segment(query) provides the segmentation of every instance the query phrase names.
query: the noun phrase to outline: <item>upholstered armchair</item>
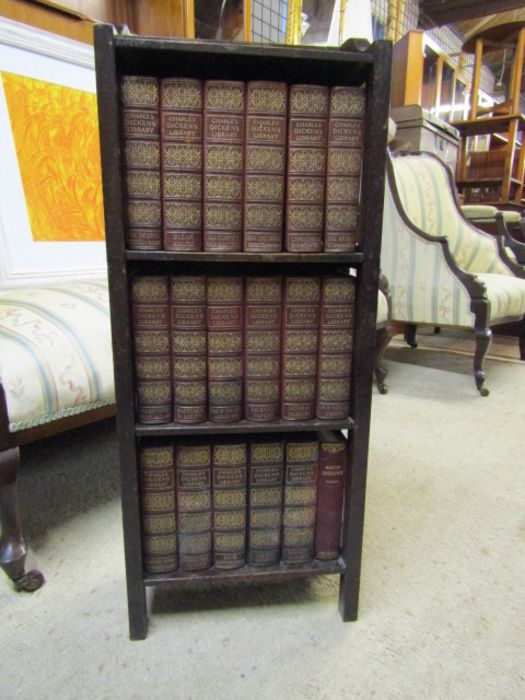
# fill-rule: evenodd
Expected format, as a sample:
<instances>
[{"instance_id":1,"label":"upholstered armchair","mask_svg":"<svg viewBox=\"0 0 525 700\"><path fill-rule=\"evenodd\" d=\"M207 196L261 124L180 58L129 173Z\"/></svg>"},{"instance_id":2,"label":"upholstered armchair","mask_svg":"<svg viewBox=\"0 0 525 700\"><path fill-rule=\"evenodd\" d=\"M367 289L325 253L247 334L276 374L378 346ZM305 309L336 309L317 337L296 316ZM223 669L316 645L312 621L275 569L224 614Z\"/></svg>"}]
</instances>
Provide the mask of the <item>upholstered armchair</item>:
<instances>
[{"instance_id":1,"label":"upholstered armchair","mask_svg":"<svg viewBox=\"0 0 525 700\"><path fill-rule=\"evenodd\" d=\"M525 359L525 271L511 259L505 251L502 239L483 232L474 227L462 214L457 201L452 173L437 157L429 153L393 153L388 157L381 267L388 279L392 301L392 321L415 325L471 328L475 336L474 373L476 385L483 397L490 393L484 386L485 376L483 362L491 341L493 325L522 321L519 341L521 359Z\"/></svg>"}]
</instances>

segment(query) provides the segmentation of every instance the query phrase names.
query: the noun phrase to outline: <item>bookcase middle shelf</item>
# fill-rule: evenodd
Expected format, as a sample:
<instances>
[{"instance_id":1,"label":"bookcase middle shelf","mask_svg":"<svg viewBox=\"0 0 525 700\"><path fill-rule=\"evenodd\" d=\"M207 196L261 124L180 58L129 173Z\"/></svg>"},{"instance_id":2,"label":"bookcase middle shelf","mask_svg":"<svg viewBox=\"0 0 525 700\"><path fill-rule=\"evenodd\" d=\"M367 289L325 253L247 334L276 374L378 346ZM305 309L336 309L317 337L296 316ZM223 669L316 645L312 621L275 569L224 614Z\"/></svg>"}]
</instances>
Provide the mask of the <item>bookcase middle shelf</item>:
<instances>
[{"instance_id":1,"label":"bookcase middle shelf","mask_svg":"<svg viewBox=\"0 0 525 700\"><path fill-rule=\"evenodd\" d=\"M207 252L203 251L195 252L147 251L135 251L127 250L124 257L129 261L158 262L168 263L177 262L228 263L278 263L282 264L309 263L348 264L358 264L363 262L364 256L363 252L343 253L288 253L284 252L276 253L223 252Z\"/></svg>"},{"instance_id":2,"label":"bookcase middle shelf","mask_svg":"<svg viewBox=\"0 0 525 700\"><path fill-rule=\"evenodd\" d=\"M352 430L355 422L349 417L341 420L314 419L303 421L278 420L270 422L260 422L244 420L233 423L215 423L208 421L198 424L182 424L173 422L158 424L135 424L135 434L140 437L153 437L204 434L227 434L293 432L332 430Z\"/></svg>"}]
</instances>

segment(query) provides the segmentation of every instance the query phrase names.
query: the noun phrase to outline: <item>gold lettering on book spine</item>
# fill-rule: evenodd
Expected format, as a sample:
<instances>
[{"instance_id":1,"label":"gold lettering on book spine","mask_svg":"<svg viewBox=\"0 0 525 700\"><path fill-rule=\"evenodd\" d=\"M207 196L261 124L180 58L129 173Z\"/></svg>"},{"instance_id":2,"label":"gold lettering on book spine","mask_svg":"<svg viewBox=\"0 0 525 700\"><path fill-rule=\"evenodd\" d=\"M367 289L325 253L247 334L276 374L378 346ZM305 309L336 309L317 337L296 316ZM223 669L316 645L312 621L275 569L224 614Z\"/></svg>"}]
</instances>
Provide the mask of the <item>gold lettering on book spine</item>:
<instances>
[{"instance_id":1,"label":"gold lettering on book spine","mask_svg":"<svg viewBox=\"0 0 525 700\"><path fill-rule=\"evenodd\" d=\"M242 86L231 86L223 84L213 85L208 84L206 91L206 108L211 109L220 109L240 111L244 110L244 90Z\"/></svg>"},{"instance_id":2,"label":"gold lettering on book spine","mask_svg":"<svg viewBox=\"0 0 525 700\"><path fill-rule=\"evenodd\" d=\"M328 91L320 91L316 89L311 89L305 88L303 89L293 88L290 94L290 113L314 115L323 115L327 114L328 108Z\"/></svg>"},{"instance_id":3,"label":"gold lettering on book spine","mask_svg":"<svg viewBox=\"0 0 525 700\"><path fill-rule=\"evenodd\" d=\"M141 467L144 469L156 469L169 467L173 467L173 449L170 445L165 447L155 447L143 448L140 452L139 458Z\"/></svg>"},{"instance_id":4,"label":"gold lettering on book spine","mask_svg":"<svg viewBox=\"0 0 525 700\"><path fill-rule=\"evenodd\" d=\"M164 169L183 170L196 170L202 167L202 148L200 144L183 144L165 143L163 146L163 165Z\"/></svg>"},{"instance_id":5,"label":"gold lettering on book spine","mask_svg":"<svg viewBox=\"0 0 525 700\"><path fill-rule=\"evenodd\" d=\"M193 175L189 173L180 174L173 172L166 172L164 175L164 197L176 199L200 199L201 195L201 176L197 174Z\"/></svg>"},{"instance_id":6,"label":"gold lettering on book spine","mask_svg":"<svg viewBox=\"0 0 525 700\"><path fill-rule=\"evenodd\" d=\"M315 521L315 506L309 506L305 507L297 507L285 508L284 512L283 523L286 527L310 527L314 525Z\"/></svg>"},{"instance_id":7,"label":"gold lettering on book spine","mask_svg":"<svg viewBox=\"0 0 525 700\"><path fill-rule=\"evenodd\" d=\"M330 454L338 454L343 453L346 449L346 443L338 443L334 444L330 443L322 443L321 446L323 451L327 452Z\"/></svg>"},{"instance_id":8,"label":"gold lettering on book spine","mask_svg":"<svg viewBox=\"0 0 525 700\"><path fill-rule=\"evenodd\" d=\"M124 76L121 81L122 102L126 105L137 105L154 108L158 106L159 102L159 92L157 79L155 78L128 76Z\"/></svg>"},{"instance_id":9,"label":"gold lettering on book spine","mask_svg":"<svg viewBox=\"0 0 525 700\"><path fill-rule=\"evenodd\" d=\"M229 445L225 446L217 445L214 450L214 465L223 466L246 464L247 449L245 444L238 445Z\"/></svg>"},{"instance_id":10,"label":"gold lettering on book spine","mask_svg":"<svg viewBox=\"0 0 525 700\"><path fill-rule=\"evenodd\" d=\"M178 81L169 81L164 83L162 88L163 96L163 106L170 109L187 109L198 110L202 108L202 92L199 82L191 82L188 80L182 80Z\"/></svg>"},{"instance_id":11,"label":"gold lettering on book spine","mask_svg":"<svg viewBox=\"0 0 525 700\"><path fill-rule=\"evenodd\" d=\"M269 86L250 86L248 89L248 111L270 113L268 112L280 113L284 113L286 109L286 90Z\"/></svg>"},{"instance_id":12,"label":"gold lettering on book spine","mask_svg":"<svg viewBox=\"0 0 525 700\"><path fill-rule=\"evenodd\" d=\"M318 442L313 442L311 443L288 443L286 453L287 457L287 461L294 462L313 462L318 460Z\"/></svg>"},{"instance_id":13,"label":"gold lettering on book spine","mask_svg":"<svg viewBox=\"0 0 525 700\"><path fill-rule=\"evenodd\" d=\"M267 173L274 173L282 174L284 167L284 159L285 149L272 147L261 147L249 146L247 149L247 158L246 169L250 172L255 171Z\"/></svg>"}]
</instances>

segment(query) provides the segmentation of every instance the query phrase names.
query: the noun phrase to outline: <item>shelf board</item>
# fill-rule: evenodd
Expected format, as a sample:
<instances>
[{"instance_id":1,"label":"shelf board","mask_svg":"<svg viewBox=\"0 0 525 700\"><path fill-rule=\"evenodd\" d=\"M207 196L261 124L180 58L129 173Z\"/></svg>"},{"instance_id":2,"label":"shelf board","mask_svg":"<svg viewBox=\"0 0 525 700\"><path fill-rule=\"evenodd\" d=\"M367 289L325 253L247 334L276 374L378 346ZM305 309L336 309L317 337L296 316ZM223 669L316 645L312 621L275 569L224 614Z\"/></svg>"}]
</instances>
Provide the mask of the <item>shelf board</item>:
<instances>
[{"instance_id":1,"label":"shelf board","mask_svg":"<svg viewBox=\"0 0 525 700\"><path fill-rule=\"evenodd\" d=\"M495 177L473 178L461 178L456 180L456 185L459 187L471 187L494 186L501 186L503 179L500 175L500 177L494 176ZM511 179L511 183L516 185L520 185L520 179L513 177Z\"/></svg>"},{"instance_id":2,"label":"shelf board","mask_svg":"<svg viewBox=\"0 0 525 700\"><path fill-rule=\"evenodd\" d=\"M182 252L160 251L126 251L125 255L127 260L171 263L176 262L231 263L278 263L282 264L297 263L332 263L336 264L361 263L364 258L363 252L345 253L322 253L316 254L284 253L273 253L223 252Z\"/></svg>"},{"instance_id":3,"label":"shelf board","mask_svg":"<svg viewBox=\"0 0 525 700\"><path fill-rule=\"evenodd\" d=\"M451 125L460 131L462 136L469 136L500 133L504 133L508 132L510 125L513 120L518 120L518 128L522 129L525 122L525 114L502 115L494 117L480 117L478 118L452 122Z\"/></svg>"},{"instance_id":4,"label":"shelf board","mask_svg":"<svg viewBox=\"0 0 525 700\"><path fill-rule=\"evenodd\" d=\"M144 574L143 581L146 586L153 586L167 584L183 587L190 587L202 584L215 583L219 584L233 581L254 582L261 582L290 579L318 575L339 574L345 571L344 561L340 557L338 560L328 561L315 560L305 564L283 564L267 567L244 566L238 569L230 570L210 569L202 571L188 572L184 571L165 574Z\"/></svg>"},{"instance_id":5,"label":"shelf board","mask_svg":"<svg viewBox=\"0 0 525 700\"><path fill-rule=\"evenodd\" d=\"M331 430L352 430L355 422L350 418L341 420L326 420L316 419L305 421L293 421L281 420L270 422L258 422L245 420L235 423L224 424L207 421L199 424L193 424L167 423L151 425L137 424L134 431L140 437L155 436L189 435L210 434L234 434L257 433L292 432Z\"/></svg>"}]
</instances>

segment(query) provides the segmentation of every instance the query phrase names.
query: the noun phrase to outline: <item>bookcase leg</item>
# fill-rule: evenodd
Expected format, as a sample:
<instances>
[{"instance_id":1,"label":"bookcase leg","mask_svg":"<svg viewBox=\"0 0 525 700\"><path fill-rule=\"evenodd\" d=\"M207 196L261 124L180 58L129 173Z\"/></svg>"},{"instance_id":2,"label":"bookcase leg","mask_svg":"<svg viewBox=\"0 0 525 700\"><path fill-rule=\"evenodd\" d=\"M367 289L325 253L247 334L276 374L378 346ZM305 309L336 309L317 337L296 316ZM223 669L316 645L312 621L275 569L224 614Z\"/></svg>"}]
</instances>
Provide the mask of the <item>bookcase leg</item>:
<instances>
[{"instance_id":1,"label":"bookcase leg","mask_svg":"<svg viewBox=\"0 0 525 700\"><path fill-rule=\"evenodd\" d=\"M338 606L341 617L344 622L357 620L358 614L359 580L353 580L350 573L343 573L340 578L339 601Z\"/></svg>"},{"instance_id":2,"label":"bookcase leg","mask_svg":"<svg viewBox=\"0 0 525 700\"><path fill-rule=\"evenodd\" d=\"M128 603L129 625L129 636L131 641L144 640L147 635L148 625L147 606L145 588L143 584L133 582L128 585Z\"/></svg>"}]
</instances>

